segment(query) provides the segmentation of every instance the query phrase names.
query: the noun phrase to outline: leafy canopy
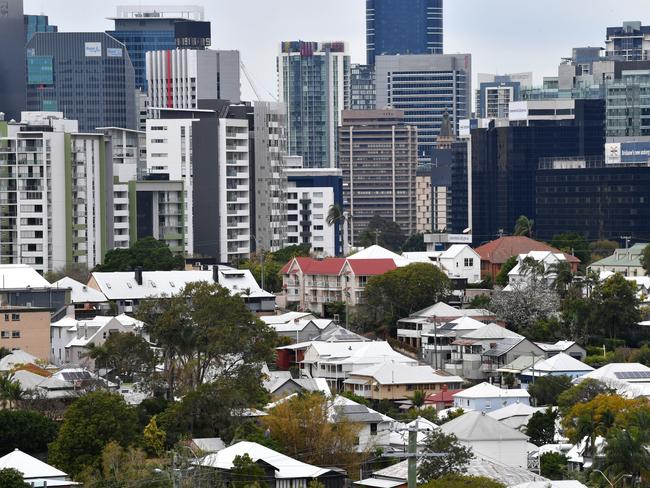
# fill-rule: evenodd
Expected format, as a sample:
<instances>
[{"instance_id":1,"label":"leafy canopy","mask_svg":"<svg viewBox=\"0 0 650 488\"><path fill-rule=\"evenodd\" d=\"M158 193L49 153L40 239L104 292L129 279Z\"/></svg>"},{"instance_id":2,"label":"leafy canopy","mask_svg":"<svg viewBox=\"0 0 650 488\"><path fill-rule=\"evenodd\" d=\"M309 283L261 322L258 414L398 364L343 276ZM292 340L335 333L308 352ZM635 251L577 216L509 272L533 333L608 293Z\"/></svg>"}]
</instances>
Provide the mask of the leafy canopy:
<instances>
[{"instance_id":1,"label":"leafy canopy","mask_svg":"<svg viewBox=\"0 0 650 488\"><path fill-rule=\"evenodd\" d=\"M96 271L107 272L135 270L138 267L142 267L146 271L183 269L184 265L184 258L180 255L174 255L168 246L164 242L159 241L152 237L147 237L136 241L129 249L114 249L107 251L102 264L96 267Z\"/></svg>"},{"instance_id":2,"label":"leafy canopy","mask_svg":"<svg viewBox=\"0 0 650 488\"><path fill-rule=\"evenodd\" d=\"M47 445L55 439L57 431L57 426L55 422L41 414L33 411L25 410L0 410L0 456L8 453L17 448L29 454L38 454L47 452Z\"/></svg>"},{"instance_id":3,"label":"leafy canopy","mask_svg":"<svg viewBox=\"0 0 650 488\"><path fill-rule=\"evenodd\" d=\"M537 406L551 406L556 404L559 395L570 388L572 379L567 375L555 376L550 375L536 378L534 383L529 386L528 391L530 395L535 401Z\"/></svg>"},{"instance_id":4,"label":"leafy canopy","mask_svg":"<svg viewBox=\"0 0 650 488\"><path fill-rule=\"evenodd\" d=\"M395 252L399 252L405 239L403 232L400 227L396 222L389 220L378 215L374 215L370 220L367 227L361 233L358 239L357 244L363 247L368 247L375 244Z\"/></svg>"},{"instance_id":5,"label":"leafy canopy","mask_svg":"<svg viewBox=\"0 0 650 488\"><path fill-rule=\"evenodd\" d=\"M450 474L461 472L473 457L472 449L461 445L454 434L446 434L438 429L430 432L426 439L423 450L425 454L437 454L444 453L444 456L433 456L423 457L418 468L418 478L427 481L434 480Z\"/></svg>"}]
</instances>

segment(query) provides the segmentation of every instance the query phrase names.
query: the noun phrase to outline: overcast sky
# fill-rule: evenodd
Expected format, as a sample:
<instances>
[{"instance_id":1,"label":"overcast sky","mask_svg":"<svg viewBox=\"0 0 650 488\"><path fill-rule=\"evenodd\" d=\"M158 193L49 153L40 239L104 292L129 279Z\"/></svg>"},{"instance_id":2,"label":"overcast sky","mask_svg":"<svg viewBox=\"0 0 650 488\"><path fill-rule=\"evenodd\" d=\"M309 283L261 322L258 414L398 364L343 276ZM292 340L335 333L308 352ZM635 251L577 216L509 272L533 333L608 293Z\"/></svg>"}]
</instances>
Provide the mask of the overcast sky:
<instances>
[{"instance_id":1,"label":"overcast sky","mask_svg":"<svg viewBox=\"0 0 650 488\"><path fill-rule=\"evenodd\" d=\"M650 25L650 0L444 0L444 45L446 53L472 53L474 81L478 72L497 73L533 71L536 84L545 76L554 76L561 57L570 56L572 46L604 46L605 30L607 26L621 25L624 20L639 20ZM115 14L115 6L125 4L196 4L205 6L206 18L212 22L212 47L220 49L239 49L243 62L252 76L263 100L277 94L275 62L279 42L283 40L347 40L353 62L365 62L365 0L188 0L160 0L149 2L102 0L24 0L26 13L44 13L63 31L91 31L112 29L112 22L104 19ZM242 78L243 98L252 98L252 93L246 80Z\"/></svg>"}]
</instances>

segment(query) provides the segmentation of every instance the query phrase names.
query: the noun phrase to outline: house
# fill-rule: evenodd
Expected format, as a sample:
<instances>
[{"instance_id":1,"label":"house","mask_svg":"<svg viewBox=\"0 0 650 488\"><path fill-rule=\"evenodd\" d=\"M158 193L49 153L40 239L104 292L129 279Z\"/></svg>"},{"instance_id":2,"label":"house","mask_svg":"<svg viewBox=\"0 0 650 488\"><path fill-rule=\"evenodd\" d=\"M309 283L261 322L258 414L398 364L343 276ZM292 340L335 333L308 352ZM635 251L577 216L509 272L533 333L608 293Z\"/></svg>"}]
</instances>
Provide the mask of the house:
<instances>
[{"instance_id":1,"label":"house","mask_svg":"<svg viewBox=\"0 0 650 488\"><path fill-rule=\"evenodd\" d=\"M549 358L533 364L527 369L521 372L520 379L523 384L530 384L534 377L547 376L568 376L572 378L577 378L595 370L594 368L562 352Z\"/></svg>"},{"instance_id":2,"label":"house","mask_svg":"<svg viewBox=\"0 0 650 488\"><path fill-rule=\"evenodd\" d=\"M264 387L269 393L273 399L284 398L295 393L302 392L314 392L319 391L328 397L332 395L327 382L324 378L293 378L289 371L270 371L265 364L262 369L265 376Z\"/></svg>"},{"instance_id":3,"label":"house","mask_svg":"<svg viewBox=\"0 0 650 488\"><path fill-rule=\"evenodd\" d=\"M406 252L401 255L412 262L420 262L431 263L437 266L452 280L459 280L468 283L477 283L481 281L480 266L481 257L471 247L465 244L454 244L444 251Z\"/></svg>"},{"instance_id":4,"label":"house","mask_svg":"<svg viewBox=\"0 0 650 488\"><path fill-rule=\"evenodd\" d=\"M534 363L538 363L545 359L544 355L537 355L525 355L517 357L509 363L497 368L496 371L499 375L498 381L500 385L507 384L511 379L506 376L513 376L516 384L521 384L519 377L522 372L523 371L531 367ZM539 343L536 343L539 347Z\"/></svg>"},{"instance_id":5,"label":"house","mask_svg":"<svg viewBox=\"0 0 650 488\"><path fill-rule=\"evenodd\" d=\"M484 382L454 394L454 406L469 410L481 412L489 412L516 403L528 405L530 396L526 390L522 389L503 389L488 383Z\"/></svg>"},{"instance_id":6,"label":"house","mask_svg":"<svg viewBox=\"0 0 650 488\"><path fill-rule=\"evenodd\" d=\"M635 398L643 396L650 397L650 368L640 363L610 363L574 379L572 383L577 384L586 379L595 379L616 390L618 394L630 398Z\"/></svg>"},{"instance_id":7,"label":"house","mask_svg":"<svg viewBox=\"0 0 650 488\"><path fill-rule=\"evenodd\" d=\"M317 318L317 316L312 314L313 313L305 312L290 311L282 314L267 315L259 317L261 321L268 325L285 324L291 323L297 319L300 320L312 320Z\"/></svg>"},{"instance_id":8,"label":"house","mask_svg":"<svg viewBox=\"0 0 650 488\"><path fill-rule=\"evenodd\" d=\"M325 333L339 327L333 319L315 319L296 319L287 323L275 323L267 324L270 328L274 329L279 336L291 339L296 343L308 342L315 339Z\"/></svg>"},{"instance_id":9,"label":"house","mask_svg":"<svg viewBox=\"0 0 650 488\"><path fill-rule=\"evenodd\" d=\"M471 411L441 425L441 431L446 434L455 434L460 444L470 447L477 456L488 457L509 466L513 466L526 469L528 467L527 444L529 437L519 431L509 427L480 411Z\"/></svg>"},{"instance_id":10,"label":"house","mask_svg":"<svg viewBox=\"0 0 650 488\"><path fill-rule=\"evenodd\" d=\"M73 305L75 316L82 315L95 314L99 311L108 308L108 300L102 292L96 289L92 288L85 284L68 277L65 277L51 284L53 288L70 289L70 304Z\"/></svg>"},{"instance_id":11,"label":"house","mask_svg":"<svg viewBox=\"0 0 650 488\"><path fill-rule=\"evenodd\" d=\"M453 395L464 390L458 389L447 390L443 388L442 390L436 393L427 396L424 403L425 407L433 407L438 411L452 407L454 403Z\"/></svg>"},{"instance_id":12,"label":"house","mask_svg":"<svg viewBox=\"0 0 650 488\"><path fill-rule=\"evenodd\" d=\"M48 361L50 356L50 341L49 336L50 322L53 310L52 308L41 308L29 306L6 306L0 307L0 346L10 350L21 350L29 353L44 361Z\"/></svg>"},{"instance_id":13,"label":"house","mask_svg":"<svg viewBox=\"0 0 650 488\"><path fill-rule=\"evenodd\" d=\"M481 256L481 276L485 279L488 275L494 280L499 273L503 265L509 258L523 254L527 254L532 251L542 251L554 253L562 253L559 250L548 245L525 236L504 236L479 246L474 250ZM578 266L580 260L574 256L565 253L565 258L570 265L573 273L577 272Z\"/></svg>"},{"instance_id":14,"label":"house","mask_svg":"<svg viewBox=\"0 0 650 488\"><path fill-rule=\"evenodd\" d=\"M561 352L581 361L586 357L586 350L575 342L568 340L560 340L553 344L537 342L535 344L540 347L549 358Z\"/></svg>"},{"instance_id":15,"label":"house","mask_svg":"<svg viewBox=\"0 0 650 488\"><path fill-rule=\"evenodd\" d=\"M468 316L464 316L421 333L421 353L424 360L435 367L443 367L450 360L455 347L453 344L455 340L473 331L484 327L486 324Z\"/></svg>"},{"instance_id":16,"label":"house","mask_svg":"<svg viewBox=\"0 0 650 488\"><path fill-rule=\"evenodd\" d=\"M591 442L586 436L578 443L571 448L566 454L569 471L581 471L592 468L596 466L602 466L605 456L606 439L601 436L597 436Z\"/></svg>"},{"instance_id":17,"label":"house","mask_svg":"<svg viewBox=\"0 0 650 488\"><path fill-rule=\"evenodd\" d=\"M300 363L301 376L311 378L325 378L333 392L343 391L344 381L349 378L351 373L368 367L389 362L393 362L399 365L417 365L417 360L405 356L392 349L388 342L383 341L353 342L331 342L313 341L304 353L304 358Z\"/></svg>"},{"instance_id":18,"label":"house","mask_svg":"<svg viewBox=\"0 0 650 488\"><path fill-rule=\"evenodd\" d=\"M526 286L528 283L532 274L527 264L531 260L544 271L537 277L547 286L552 286L557 278L556 268L563 263L569 263L565 254L560 252L555 253L550 251L530 251L529 253L518 255L515 267L510 270L508 274L508 285L503 289L509 291L516 287Z\"/></svg>"},{"instance_id":19,"label":"house","mask_svg":"<svg viewBox=\"0 0 650 488\"><path fill-rule=\"evenodd\" d=\"M28 364L35 364L40 360L35 356L26 352L18 349L11 352L11 353L1 358L0 359L0 372L8 372L13 370L17 368L21 365Z\"/></svg>"},{"instance_id":20,"label":"house","mask_svg":"<svg viewBox=\"0 0 650 488\"><path fill-rule=\"evenodd\" d=\"M369 367L352 371L344 382L344 389L362 397L374 400L400 400L412 398L416 391L421 391L428 395L447 389L459 389L463 383L463 378L434 370L430 365L413 365L407 366L401 363L384 362Z\"/></svg>"},{"instance_id":21,"label":"house","mask_svg":"<svg viewBox=\"0 0 650 488\"><path fill-rule=\"evenodd\" d=\"M418 416L416 419L408 423L395 422L391 428L390 437L390 450L406 452L408 450L409 436L409 431L412 429L417 429L416 440L418 446L424 446L430 433L435 431L439 431L441 427L429 420Z\"/></svg>"},{"instance_id":22,"label":"house","mask_svg":"<svg viewBox=\"0 0 650 488\"><path fill-rule=\"evenodd\" d=\"M588 269L595 272L600 273L607 271L614 273L620 273L627 277L646 276L645 270L641 264L641 258L643 251L648 244L646 243L638 243L627 249L616 249L613 254L591 264Z\"/></svg>"},{"instance_id":23,"label":"house","mask_svg":"<svg viewBox=\"0 0 650 488\"><path fill-rule=\"evenodd\" d=\"M273 488L305 488L311 483L316 481L328 488L343 488L346 475L340 469L322 468L307 464L297 460L254 442L242 441L208 455L197 461L197 464L204 467L213 468L223 473L227 485L232 485L228 475L233 468L235 457L247 454L253 462L262 467L265 473L264 479L267 485Z\"/></svg>"},{"instance_id":24,"label":"house","mask_svg":"<svg viewBox=\"0 0 650 488\"><path fill-rule=\"evenodd\" d=\"M231 294L241 296L250 310L254 312L269 312L275 310L275 296L259 287L250 270L239 270L226 266L214 266L212 270L180 271L144 271L138 268L134 271L122 272L92 272L87 286L102 292L108 300L116 304L118 313L135 313L141 300L175 295L188 284L194 282L218 283L229 290Z\"/></svg>"},{"instance_id":25,"label":"house","mask_svg":"<svg viewBox=\"0 0 650 488\"><path fill-rule=\"evenodd\" d=\"M44 487L69 488L81 484L69 480L66 473L52 466L47 464L36 458L23 452L18 449L14 449L13 451L0 458L0 470L5 469L14 469L22 473L24 482L34 487Z\"/></svg>"},{"instance_id":26,"label":"house","mask_svg":"<svg viewBox=\"0 0 650 488\"><path fill-rule=\"evenodd\" d=\"M544 481L528 482L515 485L511 485L510 488L588 488L587 486L580 482L576 480L552 480L548 481Z\"/></svg>"},{"instance_id":27,"label":"house","mask_svg":"<svg viewBox=\"0 0 650 488\"><path fill-rule=\"evenodd\" d=\"M335 423L344 419L361 427L358 436L358 451L362 452L379 447L387 447L390 443L391 427L393 419L370 408L345 397L337 395L329 405L328 416L330 421Z\"/></svg>"},{"instance_id":28,"label":"house","mask_svg":"<svg viewBox=\"0 0 650 488\"><path fill-rule=\"evenodd\" d=\"M514 429L520 430L527 425L528 422L534 413L541 411L545 411L547 407L533 407L524 403L513 403L495 410L488 412L487 415L504 424Z\"/></svg>"},{"instance_id":29,"label":"house","mask_svg":"<svg viewBox=\"0 0 650 488\"><path fill-rule=\"evenodd\" d=\"M52 311L52 319L57 320L66 313L67 306L70 302L70 289L59 287L54 287L33 268L25 264L8 264L0 266L0 306L9 307L37 308L48 309Z\"/></svg>"},{"instance_id":30,"label":"house","mask_svg":"<svg viewBox=\"0 0 650 488\"><path fill-rule=\"evenodd\" d=\"M393 260L397 267L402 267L412 264L412 261L379 245L371 245L371 246L361 249L350 255L347 259L350 260L369 260L386 259Z\"/></svg>"}]
</instances>

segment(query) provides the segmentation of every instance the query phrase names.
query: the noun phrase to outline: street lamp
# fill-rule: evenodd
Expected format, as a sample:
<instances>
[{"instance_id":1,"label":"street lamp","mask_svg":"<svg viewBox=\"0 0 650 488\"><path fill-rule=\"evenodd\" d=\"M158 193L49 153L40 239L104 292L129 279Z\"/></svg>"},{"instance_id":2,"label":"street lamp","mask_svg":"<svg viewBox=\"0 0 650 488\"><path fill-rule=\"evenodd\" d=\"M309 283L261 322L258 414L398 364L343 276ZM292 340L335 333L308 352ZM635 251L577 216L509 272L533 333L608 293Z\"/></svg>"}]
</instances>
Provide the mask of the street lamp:
<instances>
[{"instance_id":1,"label":"street lamp","mask_svg":"<svg viewBox=\"0 0 650 488\"><path fill-rule=\"evenodd\" d=\"M605 474L605 473L600 470L596 469L592 470L597 473L601 474L610 486L611 488L615 488L618 483L623 480L628 478L632 478L632 474L625 474L625 473L620 475L612 481L610 481L608 477Z\"/></svg>"}]
</instances>

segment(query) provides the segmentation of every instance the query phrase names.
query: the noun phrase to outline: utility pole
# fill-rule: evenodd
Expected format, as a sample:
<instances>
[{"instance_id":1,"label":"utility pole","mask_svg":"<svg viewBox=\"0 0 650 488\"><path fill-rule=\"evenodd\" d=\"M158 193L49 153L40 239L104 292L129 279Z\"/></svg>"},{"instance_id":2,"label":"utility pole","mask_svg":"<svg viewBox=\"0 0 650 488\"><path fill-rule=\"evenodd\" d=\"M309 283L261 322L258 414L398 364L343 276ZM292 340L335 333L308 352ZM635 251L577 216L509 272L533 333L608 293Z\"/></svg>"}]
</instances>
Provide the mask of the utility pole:
<instances>
[{"instance_id":1,"label":"utility pole","mask_svg":"<svg viewBox=\"0 0 650 488\"><path fill-rule=\"evenodd\" d=\"M417 488L417 444L418 422L416 421L415 428L411 428L408 433L408 488Z\"/></svg>"},{"instance_id":2,"label":"utility pole","mask_svg":"<svg viewBox=\"0 0 650 488\"><path fill-rule=\"evenodd\" d=\"M620 236L620 240L621 239L625 241L625 249L627 250L629 247L629 243L632 238L632 237L627 235L625 236Z\"/></svg>"}]
</instances>

